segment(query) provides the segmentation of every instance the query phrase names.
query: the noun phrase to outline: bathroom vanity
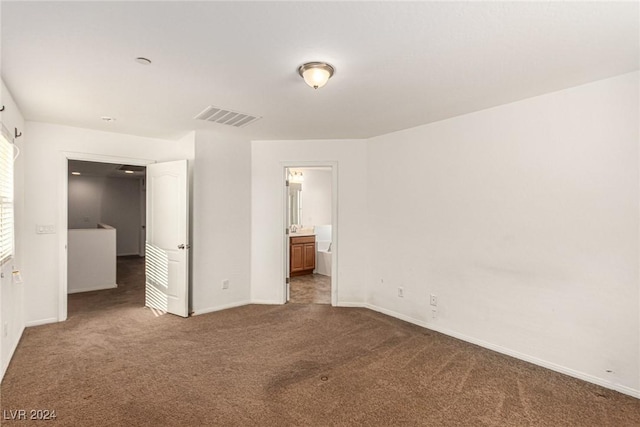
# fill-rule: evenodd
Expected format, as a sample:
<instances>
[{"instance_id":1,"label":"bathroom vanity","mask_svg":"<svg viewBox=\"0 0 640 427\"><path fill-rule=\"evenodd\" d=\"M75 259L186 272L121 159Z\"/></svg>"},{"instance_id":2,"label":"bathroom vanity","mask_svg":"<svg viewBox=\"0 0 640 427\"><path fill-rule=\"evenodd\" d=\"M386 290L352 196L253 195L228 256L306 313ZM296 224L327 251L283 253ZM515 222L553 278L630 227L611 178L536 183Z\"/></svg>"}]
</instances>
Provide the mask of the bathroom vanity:
<instances>
[{"instance_id":1,"label":"bathroom vanity","mask_svg":"<svg viewBox=\"0 0 640 427\"><path fill-rule=\"evenodd\" d=\"M303 236L290 236L290 277L312 274L316 264L315 255L316 257L316 239L315 235L307 235Z\"/></svg>"}]
</instances>

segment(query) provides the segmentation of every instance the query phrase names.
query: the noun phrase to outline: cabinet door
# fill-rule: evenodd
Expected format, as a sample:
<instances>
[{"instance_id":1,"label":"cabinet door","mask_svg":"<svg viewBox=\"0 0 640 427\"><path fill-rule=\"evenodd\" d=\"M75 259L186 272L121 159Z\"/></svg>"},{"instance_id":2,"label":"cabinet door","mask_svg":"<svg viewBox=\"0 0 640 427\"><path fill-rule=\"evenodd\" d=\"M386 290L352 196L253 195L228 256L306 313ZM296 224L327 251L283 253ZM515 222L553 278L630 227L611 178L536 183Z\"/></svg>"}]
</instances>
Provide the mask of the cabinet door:
<instances>
[{"instance_id":1,"label":"cabinet door","mask_svg":"<svg viewBox=\"0 0 640 427\"><path fill-rule=\"evenodd\" d=\"M304 269L307 270L311 270L315 268L315 243L308 243L304 245Z\"/></svg>"},{"instance_id":2,"label":"cabinet door","mask_svg":"<svg viewBox=\"0 0 640 427\"><path fill-rule=\"evenodd\" d=\"M291 272L301 271L305 269L304 264L304 245L290 245L290 258Z\"/></svg>"}]
</instances>

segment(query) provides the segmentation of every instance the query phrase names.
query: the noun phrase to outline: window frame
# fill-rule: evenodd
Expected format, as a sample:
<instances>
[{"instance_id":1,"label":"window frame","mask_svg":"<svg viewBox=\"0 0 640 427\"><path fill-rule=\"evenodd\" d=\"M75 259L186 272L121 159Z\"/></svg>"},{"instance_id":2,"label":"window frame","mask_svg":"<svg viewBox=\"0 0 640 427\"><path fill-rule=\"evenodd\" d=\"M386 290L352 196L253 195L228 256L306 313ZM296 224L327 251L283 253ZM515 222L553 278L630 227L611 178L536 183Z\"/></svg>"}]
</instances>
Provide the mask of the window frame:
<instances>
[{"instance_id":1,"label":"window frame","mask_svg":"<svg viewBox=\"0 0 640 427\"><path fill-rule=\"evenodd\" d=\"M3 265L14 258L15 254L15 216L14 193L14 139L10 132L0 122L0 265ZM3 218L8 219L7 224L4 223ZM7 207L8 214L4 212ZM8 239L8 244L4 241Z\"/></svg>"}]
</instances>

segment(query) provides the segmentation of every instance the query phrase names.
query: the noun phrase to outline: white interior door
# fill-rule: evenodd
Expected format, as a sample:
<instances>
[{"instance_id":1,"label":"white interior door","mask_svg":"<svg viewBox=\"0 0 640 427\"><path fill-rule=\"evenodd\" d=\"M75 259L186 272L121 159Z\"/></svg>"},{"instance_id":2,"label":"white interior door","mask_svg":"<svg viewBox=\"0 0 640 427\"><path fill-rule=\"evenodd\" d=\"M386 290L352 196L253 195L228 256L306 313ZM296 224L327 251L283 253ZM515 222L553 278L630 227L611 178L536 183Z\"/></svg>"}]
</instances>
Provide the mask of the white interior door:
<instances>
[{"instance_id":1,"label":"white interior door","mask_svg":"<svg viewBox=\"0 0 640 427\"><path fill-rule=\"evenodd\" d=\"M188 317L188 293L189 227L188 220L189 216L187 164L187 159L170 162L147 165L146 196L146 238L145 247L146 257L145 270L146 276L145 305L166 312L184 317Z\"/></svg>"}]
</instances>

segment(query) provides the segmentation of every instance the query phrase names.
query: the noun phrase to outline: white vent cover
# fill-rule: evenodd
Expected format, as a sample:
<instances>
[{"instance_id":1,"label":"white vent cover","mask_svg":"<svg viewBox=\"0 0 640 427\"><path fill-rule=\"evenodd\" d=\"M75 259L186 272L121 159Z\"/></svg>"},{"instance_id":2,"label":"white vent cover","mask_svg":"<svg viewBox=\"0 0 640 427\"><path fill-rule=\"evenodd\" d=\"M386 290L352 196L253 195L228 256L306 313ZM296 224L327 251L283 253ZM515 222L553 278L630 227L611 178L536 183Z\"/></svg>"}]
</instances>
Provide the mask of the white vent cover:
<instances>
[{"instance_id":1,"label":"white vent cover","mask_svg":"<svg viewBox=\"0 0 640 427\"><path fill-rule=\"evenodd\" d=\"M261 117L224 109L212 106L209 106L196 116L195 119L208 121L216 123L237 127L243 127L260 119Z\"/></svg>"}]
</instances>

